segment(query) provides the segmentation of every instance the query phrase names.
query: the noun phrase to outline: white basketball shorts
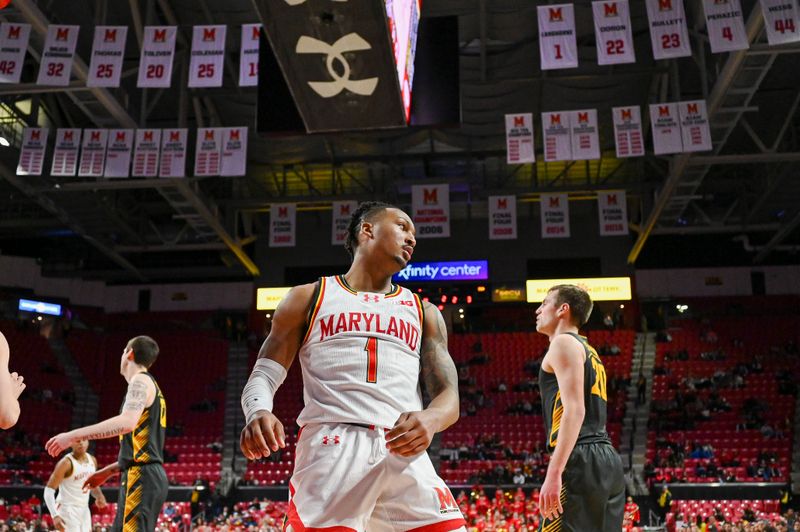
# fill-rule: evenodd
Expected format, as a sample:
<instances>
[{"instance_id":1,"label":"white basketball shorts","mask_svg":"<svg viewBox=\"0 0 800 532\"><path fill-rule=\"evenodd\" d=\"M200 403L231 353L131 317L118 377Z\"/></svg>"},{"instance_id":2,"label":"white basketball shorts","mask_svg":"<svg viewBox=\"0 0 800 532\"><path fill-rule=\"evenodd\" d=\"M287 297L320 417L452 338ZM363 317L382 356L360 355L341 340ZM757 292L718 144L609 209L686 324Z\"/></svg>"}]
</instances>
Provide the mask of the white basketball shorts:
<instances>
[{"instance_id":1,"label":"white basketball shorts","mask_svg":"<svg viewBox=\"0 0 800 532\"><path fill-rule=\"evenodd\" d=\"M66 532L90 532L92 529L90 509L88 505L83 506L73 505L60 505L58 512L60 516L64 519Z\"/></svg>"}]
</instances>

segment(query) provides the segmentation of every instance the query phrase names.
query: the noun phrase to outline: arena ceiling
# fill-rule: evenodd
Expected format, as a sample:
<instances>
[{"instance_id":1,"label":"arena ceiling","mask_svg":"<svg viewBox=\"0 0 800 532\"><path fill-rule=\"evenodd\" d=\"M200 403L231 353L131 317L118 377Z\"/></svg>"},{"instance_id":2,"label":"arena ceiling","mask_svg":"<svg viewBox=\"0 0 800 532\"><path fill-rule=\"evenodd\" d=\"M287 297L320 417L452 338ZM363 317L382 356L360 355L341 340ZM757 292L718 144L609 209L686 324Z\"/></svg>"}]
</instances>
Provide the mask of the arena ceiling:
<instances>
[{"instance_id":1,"label":"arena ceiling","mask_svg":"<svg viewBox=\"0 0 800 532\"><path fill-rule=\"evenodd\" d=\"M462 123L456 127L268 137L251 134L246 178L133 179L112 181L15 175L21 128L45 117L52 127L186 127L254 125L257 89L237 87L238 24L260 21L259 0L15 0L0 15L0 20L32 23L33 31L21 85L0 85L0 129L12 146L0 149L0 253L38 257L45 274L124 282L247 278L258 274L251 257L255 241L268 237L267 214L271 202L298 201L300 210L327 210L334 199L388 199L402 205L410 204L410 184L432 179L451 183L454 216L472 216L471 206L496 193L516 194L525 201L535 201L542 192L561 191L583 197L601 189L626 188L634 230L628 262L639 264L653 246L687 246L675 252L691 251L691 242L733 241L751 263L794 261L800 246L800 44L767 46L761 11L755 0L742 0L750 50L711 55L700 1L685 1L694 57L656 62L652 57L644 2L631 2L637 62L629 65L597 66L590 1L575 1L580 61L578 70L540 71L536 6L555 2L524 0L423 0L423 17L457 16L459 21L459 61ZM597 108L602 118L612 106L706 98L714 143L713 152L670 156L615 159L611 125L601 118L601 161L508 166L505 161L504 113L533 112L535 124L542 111ZM229 24L228 51L224 87L213 89L186 89L185 75L192 24ZM141 26L155 24L179 25L179 39L172 90L135 88ZM114 90L85 88L86 66L93 24L127 24L130 28L122 87ZM72 82L68 88L39 87L33 83L46 29L49 23L82 25Z\"/></svg>"}]
</instances>

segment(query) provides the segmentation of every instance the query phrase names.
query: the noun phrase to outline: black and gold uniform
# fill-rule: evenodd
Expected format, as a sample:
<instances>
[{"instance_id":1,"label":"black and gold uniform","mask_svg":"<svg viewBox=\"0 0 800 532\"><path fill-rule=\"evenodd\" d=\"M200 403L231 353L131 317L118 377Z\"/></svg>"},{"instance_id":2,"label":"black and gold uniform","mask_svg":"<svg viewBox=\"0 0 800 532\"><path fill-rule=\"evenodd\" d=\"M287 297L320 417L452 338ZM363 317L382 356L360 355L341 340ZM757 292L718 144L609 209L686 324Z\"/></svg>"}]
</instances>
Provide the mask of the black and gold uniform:
<instances>
[{"instance_id":1,"label":"black and gold uniform","mask_svg":"<svg viewBox=\"0 0 800 532\"><path fill-rule=\"evenodd\" d=\"M152 379L156 389L156 396L152 404L144 410L133 432L120 436L120 449L118 460L122 476L121 480L116 517L112 530L128 532L145 532L154 530L162 507L167 497L168 481L163 465L163 454L166 426L166 405L164 397L153 376L149 373L144 374Z\"/></svg>"},{"instance_id":2,"label":"black and gold uniform","mask_svg":"<svg viewBox=\"0 0 800 532\"><path fill-rule=\"evenodd\" d=\"M564 513L555 519L542 521L541 532L571 531L582 532L594 531L603 532L609 531L618 532L622 527L625 497L625 486L621 459L612 445L606 430L607 406L606 373L601 360L594 348L589 345L585 337L572 333L567 333L581 343L585 351L583 393L584 397L585 415L576 443L563 472L561 498ZM558 436L563 409L558 383L555 374L540 369L539 380L548 450L552 453L558 443Z\"/></svg>"}]
</instances>

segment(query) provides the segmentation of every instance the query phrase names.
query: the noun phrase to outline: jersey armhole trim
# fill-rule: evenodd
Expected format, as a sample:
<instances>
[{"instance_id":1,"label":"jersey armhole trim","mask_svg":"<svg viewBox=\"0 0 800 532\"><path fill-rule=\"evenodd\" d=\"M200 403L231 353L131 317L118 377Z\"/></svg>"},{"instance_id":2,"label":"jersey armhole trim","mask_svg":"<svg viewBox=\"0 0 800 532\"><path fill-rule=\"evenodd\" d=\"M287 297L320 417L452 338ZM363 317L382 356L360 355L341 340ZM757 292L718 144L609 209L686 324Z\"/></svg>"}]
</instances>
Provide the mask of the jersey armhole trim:
<instances>
[{"instance_id":1,"label":"jersey armhole trim","mask_svg":"<svg viewBox=\"0 0 800 532\"><path fill-rule=\"evenodd\" d=\"M309 308L306 331L302 339L301 345L305 344L311 333L314 321L320 309L324 295L326 284L326 278L321 276L314 293L314 297L312 297L313 304Z\"/></svg>"},{"instance_id":2,"label":"jersey armhole trim","mask_svg":"<svg viewBox=\"0 0 800 532\"><path fill-rule=\"evenodd\" d=\"M417 307L420 323L420 339L422 338L424 331L424 307L420 298L416 293L412 292L413 297ZM420 346L422 343L420 341Z\"/></svg>"}]
</instances>

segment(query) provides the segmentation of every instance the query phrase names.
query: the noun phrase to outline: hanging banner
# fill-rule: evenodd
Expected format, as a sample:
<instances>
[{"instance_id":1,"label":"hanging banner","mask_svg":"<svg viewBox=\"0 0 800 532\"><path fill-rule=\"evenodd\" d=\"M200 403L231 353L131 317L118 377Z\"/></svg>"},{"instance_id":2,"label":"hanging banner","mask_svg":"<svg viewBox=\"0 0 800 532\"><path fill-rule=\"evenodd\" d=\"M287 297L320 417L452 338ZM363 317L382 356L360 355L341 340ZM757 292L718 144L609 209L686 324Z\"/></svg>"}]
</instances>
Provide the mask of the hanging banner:
<instances>
[{"instance_id":1,"label":"hanging banner","mask_svg":"<svg viewBox=\"0 0 800 532\"><path fill-rule=\"evenodd\" d=\"M569 118L570 112L547 112L542 114L542 122L543 132L545 161L549 162L556 161L567 161L572 159L571 148L571 134Z\"/></svg>"},{"instance_id":2,"label":"hanging banner","mask_svg":"<svg viewBox=\"0 0 800 532\"><path fill-rule=\"evenodd\" d=\"M540 197L540 207L542 231L542 238L566 238L570 237L570 229L568 195L564 194L542 194Z\"/></svg>"},{"instance_id":3,"label":"hanging banner","mask_svg":"<svg viewBox=\"0 0 800 532\"><path fill-rule=\"evenodd\" d=\"M597 112L595 109L572 111L569 118L571 131L571 154L572 160L589 160L600 159L599 134L598 135Z\"/></svg>"},{"instance_id":4,"label":"hanging banner","mask_svg":"<svg viewBox=\"0 0 800 532\"><path fill-rule=\"evenodd\" d=\"M628 0L606 1L599 0L592 3L598 61L600 65L635 63L635 54L631 26L630 10Z\"/></svg>"},{"instance_id":5,"label":"hanging banner","mask_svg":"<svg viewBox=\"0 0 800 532\"><path fill-rule=\"evenodd\" d=\"M284 203L282 204L270 204L270 213L269 247L294 247L296 244L296 203Z\"/></svg>"},{"instance_id":6,"label":"hanging banner","mask_svg":"<svg viewBox=\"0 0 800 532\"><path fill-rule=\"evenodd\" d=\"M218 176L220 173L220 161L222 138L222 128L198 128L197 133L194 172L194 176Z\"/></svg>"},{"instance_id":7,"label":"hanging banner","mask_svg":"<svg viewBox=\"0 0 800 532\"><path fill-rule=\"evenodd\" d=\"M332 238L331 243L336 246L343 245L346 239L348 229L352 214L357 208L358 203L355 201L334 201L332 204Z\"/></svg>"},{"instance_id":8,"label":"hanging banner","mask_svg":"<svg viewBox=\"0 0 800 532\"><path fill-rule=\"evenodd\" d=\"M416 228L416 239L450 237L450 219L449 184L439 184L437 185L412 185L412 218Z\"/></svg>"},{"instance_id":9,"label":"hanging banner","mask_svg":"<svg viewBox=\"0 0 800 532\"><path fill-rule=\"evenodd\" d=\"M615 190L613 191L598 191L598 204L600 231L600 236L615 236L628 234L628 222L627 213L626 194L625 190Z\"/></svg>"},{"instance_id":10,"label":"hanging banner","mask_svg":"<svg viewBox=\"0 0 800 532\"><path fill-rule=\"evenodd\" d=\"M687 23L684 12L683 0L646 0L646 5L650 27L651 40L654 56L656 60L690 56L691 52Z\"/></svg>"},{"instance_id":11,"label":"hanging banner","mask_svg":"<svg viewBox=\"0 0 800 532\"><path fill-rule=\"evenodd\" d=\"M661 104L651 104L649 108L653 138L654 152L657 155L680 153L683 149L681 131L679 120L678 104L674 103L665 103Z\"/></svg>"},{"instance_id":12,"label":"hanging banner","mask_svg":"<svg viewBox=\"0 0 800 532\"><path fill-rule=\"evenodd\" d=\"M159 160L161 140L161 129L138 129L136 132L132 174L135 177L157 177L159 168Z\"/></svg>"},{"instance_id":13,"label":"hanging banner","mask_svg":"<svg viewBox=\"0 0 800 532\"><path fill-rule=\"evenodd\" d=\"M642 128L641 113L639 106L632 106L628 107L616 107L612 108L612 112L616 145L616 154L618 158L643 156L645 153Z\"/></svg>"},{"instance_id":14,"label":"hanging banner","mask_svg":"<svg viewBox=\"0 0 800 532\"><path fill-rule=\"evenodd\" d=\"M44 48L41 58L37 81L37 85L62 86L69 85L72 66L80 26L74 25L49 25L47 33Z\"/></svg>"},{"instance_id":15,"label":"hanging banner","mask_svg":"<svg viewBox=\"0 0 800 532\"><path fill-rule=\"evenodd\" d=\"M575 27L574 8L573 4L560 4L558 5L537 6L541 65L542 70L573 68L578 67L578 58Z\"/></svg>"},{"instance_id":16,"label":"hanging banner","mask_svg":"<svg viewBox=\"0 0 800 532\"><path fill-rule=\"evenodd\" d=\"M78 128L59 128L56 132L56 136L52 163L50 172L52 176L75 176L77 172L78 159L82 130Z\"/></svg>"},{"instance_id":17,"label":"hanging banner","mask_svg":"<svg viewBox=\"0 0 800 532\"><path fill-rule=\"evenodd\" d=\"M531 163L535 161L532 114L527 112L526 114L506 114L505 116L507 151L507 164L512 164Z\"/></svg>"},{"instance_id":18,"label":"hanging banner","mask_svg":"<svg viewBox=\"0 0 800 532\"><path fill-rule=\"evenodd\" d=\"M95 29L91 60L86 85L92 87L119 87L122 71L128 26L97 26Z\"/></svg>"},{"instance_id":19,"label":"hanging banner","mask_svg":"<svg viewBox=\"0 0 800 532\"><path fill-rule=\"evenodd\" d=\"M707 30L710 42L712 53L719 53L750 48L744 24L743 16L739 0L703 0L703 4L707 26Z\"/></svg>"},{"instance_id":20,"label":"hanging banner","mask_svg":"<svg viewBox=\"0 0 800 532\"><path fill-rule=\"evenodd\" d=\"M761 4L768 41L770 45L776 45L800 41L800 2L797 0L760 0Z\"/></svg>"},{"instance_id":21,"label":"hanging banner","mask_svg":"<svg viewBox=\"0 0 800 532\"><path fill-rule=\"evenodd\" d=\"M159 177L185 177L186 169L186 156L188 141L188 130L184 128L182 129L163 129L161 139L161 155Z\"/></svg>"},{"instance_id":22,"label":"hanging banner","mask_svg":"<svg viewBox=\"0 0 800 532\"><path fill-rule=\"evenodd\" d=\"M209 26L194 26L193 33L188 85L190 87L222 87L227 25L211 25Z\"/></svg>"},{"instance_id":23,"label":"hanging banner","mask_svg":"<svg viewBox=\"0 0 800 532\"><path fill-rule=\"evenodd\" d=\"M31 25L27 24L3 22L0 26L0 83L20 83L21 73L30 36Z\"/></svg>"},{"instance_id":24,"label":"hanging banner","mask_svg":"<svg viewBox=\"0 0 800 532\"><path fill-rule=\"evenodd\" d=\"M171 81L177 32L177 26L145 26L144 31L143 43L137 82L137 87L144 88L167 88L171 86Z\"/></svg>"},{"instance_id":25,"label":"hanging banner","mask_svg":"<svg viewBox=\"0 0 800 532\"><path fill-rule=\"evenodd\" d=\"M103 177L108 137L108 130L104 129L86 129L83 136L81 150L80 162L78 175L84 177Z\"/></svg>"},{"instance_id":26,"label":"hanging banner","mask_svg":"<svg viewBox=\"0 0 800 532\"><path fill-rule=\"evenodd\" d=\"M107 178L127 178L130 174L131 152L133 147L134 137L134 129L110 129L109 134L104 176Z\"/></svg>"},{"instance_id":27,"label":"hanging banner","mask_svg":"<svg viewBox=\"0 0 800 532\"><path fill-rule=\"evenodd\" d=\"M705 100L696 100L694 101L686 101L678 103L683 146L683 152L708 151L712 149L712 142L706 104Z\"/></svg>"},{"instance_id":28,"label":"hanging banner","mask_svg":"<svg viewBox=\"0 0 800 532\"><path fill-rule=\"evenodd\" d=\"M260 41L259 38L262 24L242 24L240 55L239 84L241 87L258 85L258 68Z\"/></svg>"},{"instance_id":29,"label":"hanging banner","mask_svg":"<svg viewBox=\"0 0 800 532\"><path fill-rule=\"evenodd\" d=\"M220 176L242 176L246 175L247 161L248 127L231 127L229 128L221 128L222 134L222 146Z\"/></svg>"},{"instance_id":30,"label":"hanging banner","mask_svg":"<svg viewBox=\"0 0 800 532\"><path fill-rule=\"evenodd\" d=\"M46 128L24 128L19 160L16 172L16 175L42 175L43 165L48 133L50 131Z\"/></svg>"},{"instance_id":31,"label":"hanging banner","mask_svg":"<svg viewBox=\"0 0 800 532\"><path fill-rule=\"evenodd\" d=\"M488 200L489 232L489 240L512 239L517 239L516 195L505 195L503 196L489 196Z\"/></svg>"}]
</instances>

